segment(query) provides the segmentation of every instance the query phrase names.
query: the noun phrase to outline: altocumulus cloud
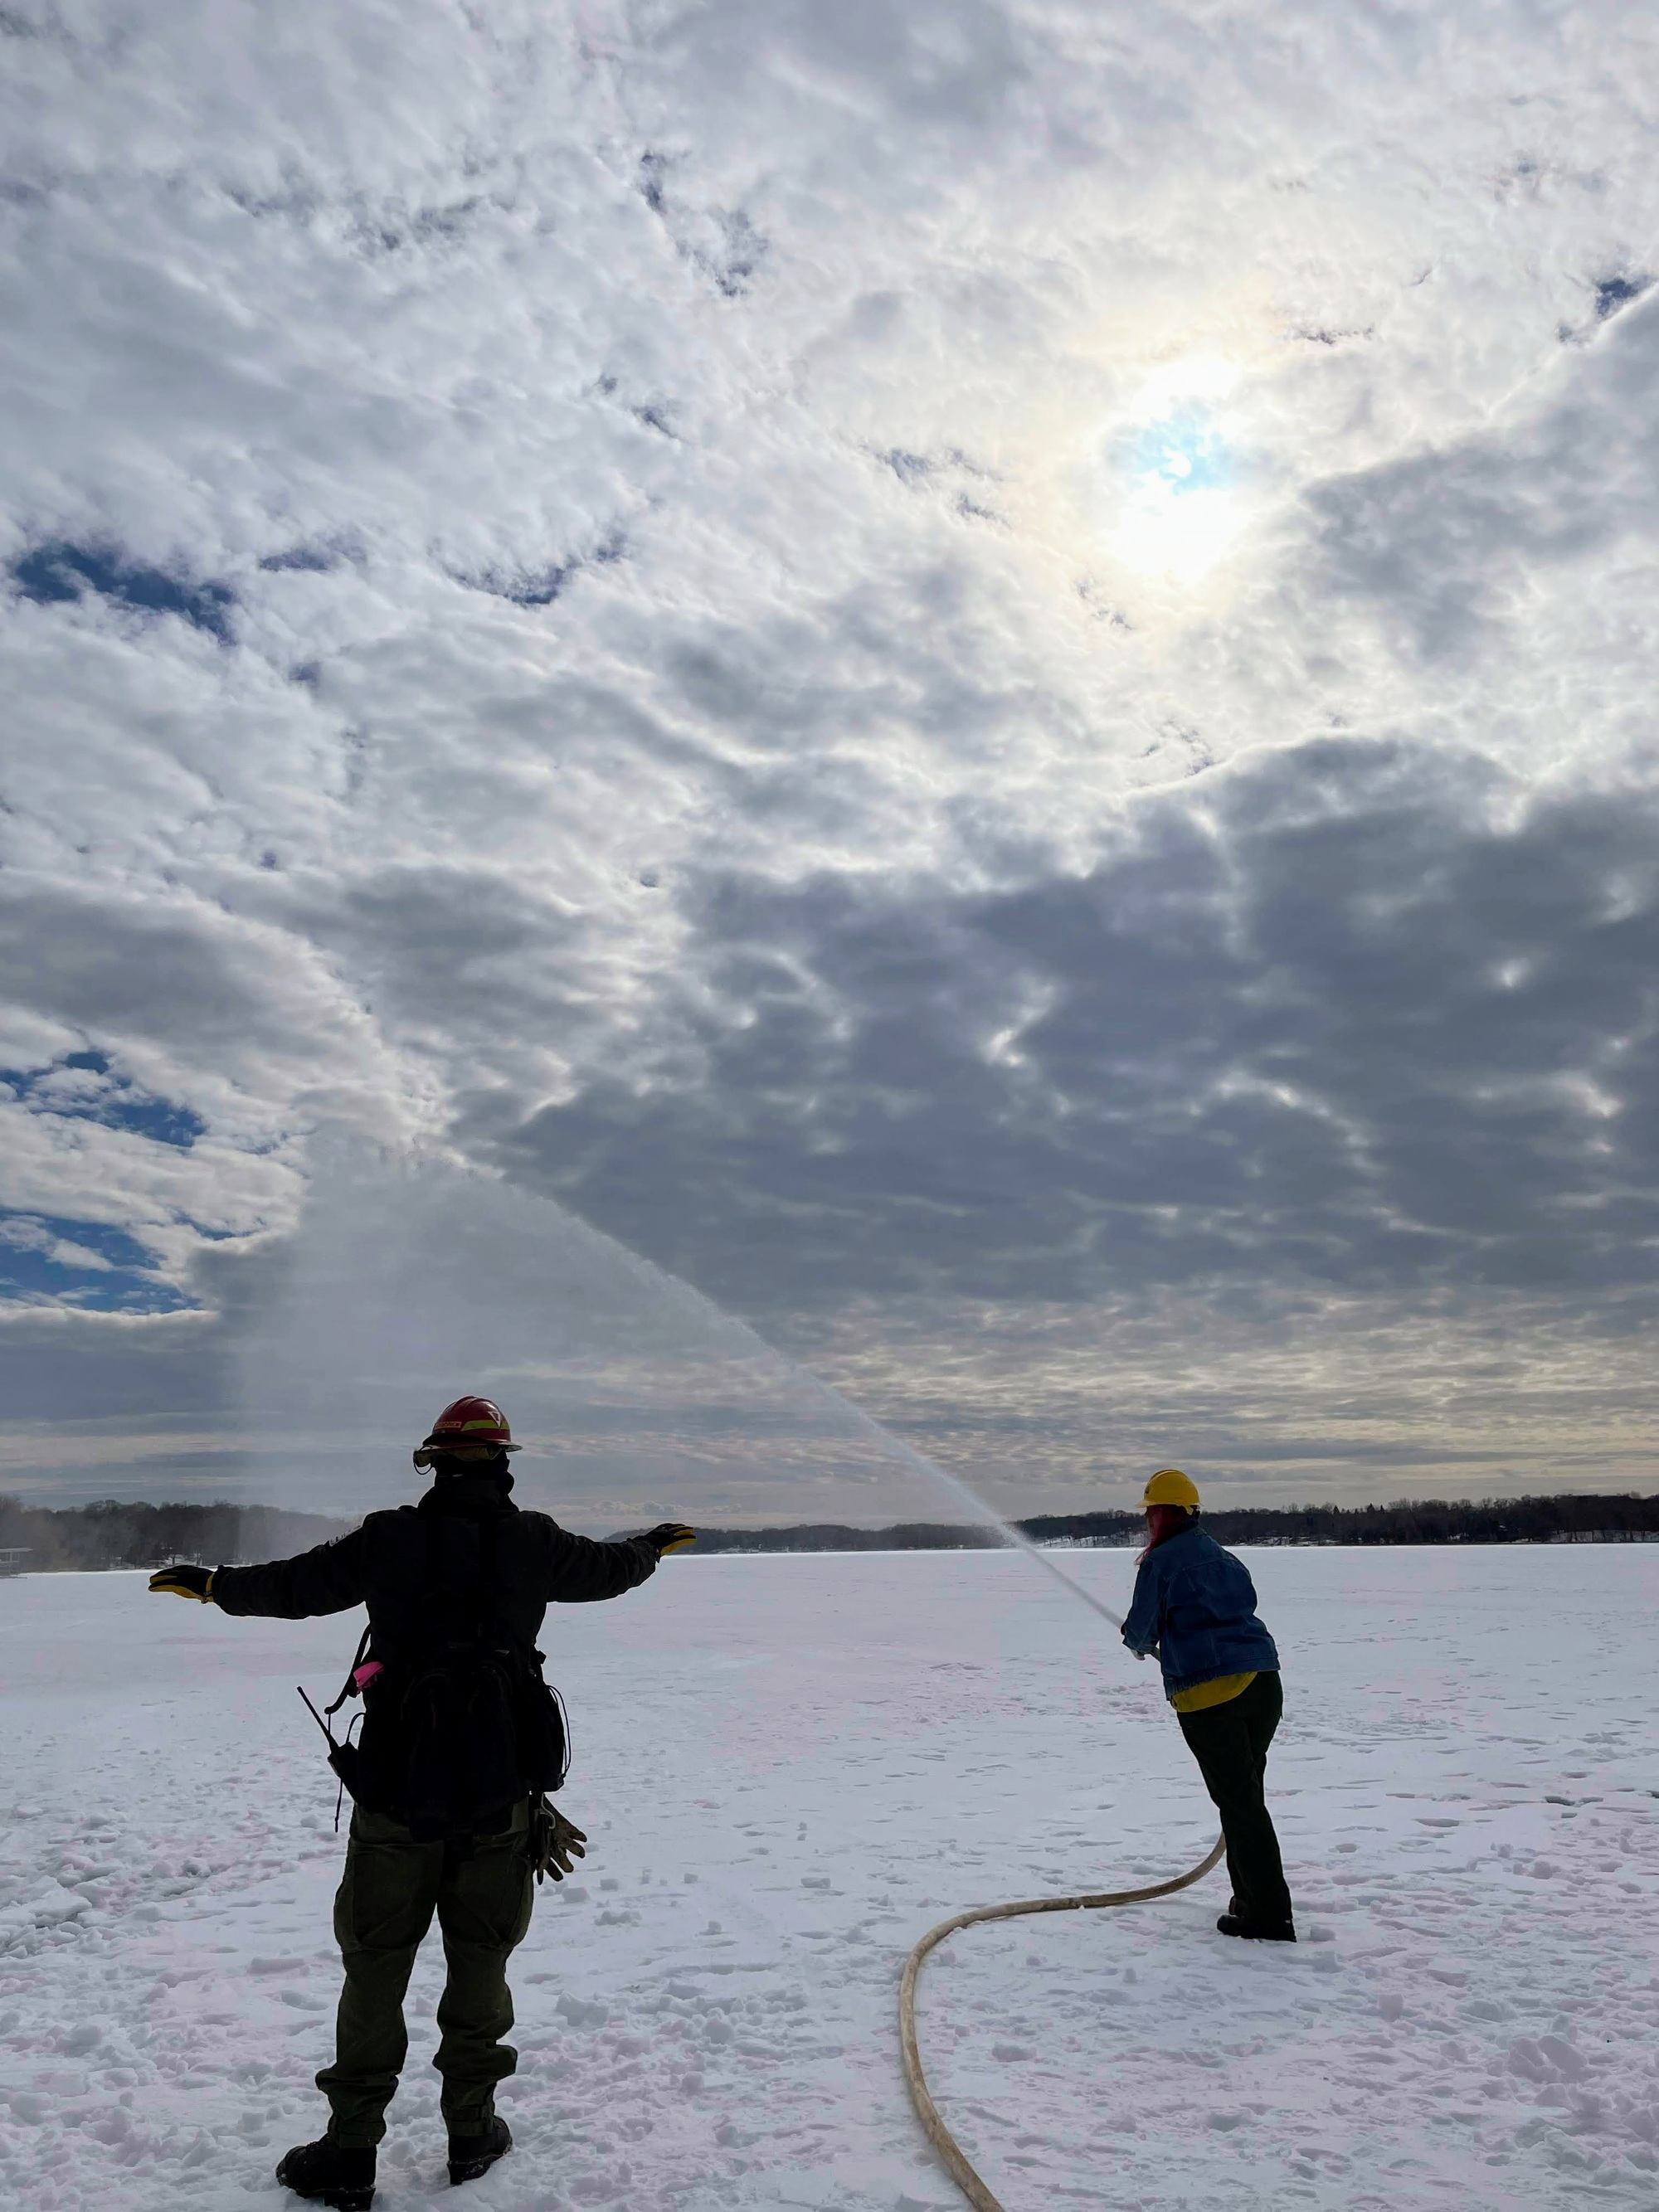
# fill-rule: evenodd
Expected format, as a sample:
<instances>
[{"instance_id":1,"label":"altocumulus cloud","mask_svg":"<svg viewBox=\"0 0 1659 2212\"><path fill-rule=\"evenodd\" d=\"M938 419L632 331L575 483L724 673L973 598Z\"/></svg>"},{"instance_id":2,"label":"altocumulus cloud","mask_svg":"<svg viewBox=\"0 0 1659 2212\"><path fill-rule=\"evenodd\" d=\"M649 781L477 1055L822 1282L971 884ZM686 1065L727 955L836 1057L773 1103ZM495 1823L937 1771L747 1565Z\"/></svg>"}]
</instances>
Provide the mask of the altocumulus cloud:
<instances>
[{"instance_id":1,"label":"altocumulus cloud","mask_svg":"<svg viewBox=\"0 0 1659 2212\"><path fill-rule=\"evenodd\" d=\"M0 809L0 1251L17 1479L107 1488L121 1455L166 1431L207 1481L234 1473L250 1356L307 1280L324 1317L410 1282L441 1297L453 1201L410 1206L393 1277L319 1262L316 1131L459 1158L549 1197L754 1319L1011 1504L1080 1501L1152 1452L1273 1490L1639 1479L1651 1449L1656 783L1650 713L1656 378L1654 29L1628 8L1055 9L1041 4L334 9L301 0L276 30L235 6L9 5L0 199L0 611L10 702ZM688 1376L738 1352L665 1291L658 1383L560 1322L593 1448L581 1477L596 1515L635 1498L621 1374L683 1457L646 1450L717 1510L786 1511ZM549 1312L574 1316L608 1248L546 1215ZM396 1403L421 1355L320 1326L313 1344ZM333 1170L331 1206L373 1241L374 1177Z\"/></svg>"}]
</instances>

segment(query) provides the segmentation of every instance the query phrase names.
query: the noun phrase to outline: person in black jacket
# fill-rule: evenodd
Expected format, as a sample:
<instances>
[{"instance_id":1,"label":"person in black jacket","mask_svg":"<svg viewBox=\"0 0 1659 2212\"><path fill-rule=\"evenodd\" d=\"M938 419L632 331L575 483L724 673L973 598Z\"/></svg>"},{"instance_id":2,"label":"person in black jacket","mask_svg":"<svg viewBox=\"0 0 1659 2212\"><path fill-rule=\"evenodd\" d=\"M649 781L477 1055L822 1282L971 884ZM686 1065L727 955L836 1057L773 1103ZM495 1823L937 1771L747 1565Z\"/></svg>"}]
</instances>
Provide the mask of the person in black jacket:
<instances>
[{"instance_id":1,"label":"person in black jacket","mask_svg":"<svg viewBox=\"0 0 1659 2212\"><path fill-rule=\"evenodd\" d=\"M548 1604L616 1598L648 1578L662 1556L694 1540L684 1523L665 1522L642 1535L602 1542L584 1538L512 1503L509 1425L494 1401L465 1396L445 1409L414 1459L435 1479L417 1504L372 1514L344 1537L291 1559L248 1567L172 1566L152 1577L150 1589L215 1603L227 1613L297 1619L368 1607L368 1632L352 1678L365 1703L361 1741L337 1756L356 1801L334 1921L344 1968L334 2063L316 2077L332 2112L325 2136L287 2153L276 2176L300 2196L349 2212L365 2212L373 2199L377 2148L408 2046L402 2004L416 1952L436 1910L448 1972L437 2016L451 2182L479 2176L512 2145L493 2091L516 2067L506 1963L530 1923L536 1863L559 1877L586 1840L538 1795L558 1778L534 1770L547 1750L537 1731L551 1709L534 1645Z\"/></svg>"}]
</instances>

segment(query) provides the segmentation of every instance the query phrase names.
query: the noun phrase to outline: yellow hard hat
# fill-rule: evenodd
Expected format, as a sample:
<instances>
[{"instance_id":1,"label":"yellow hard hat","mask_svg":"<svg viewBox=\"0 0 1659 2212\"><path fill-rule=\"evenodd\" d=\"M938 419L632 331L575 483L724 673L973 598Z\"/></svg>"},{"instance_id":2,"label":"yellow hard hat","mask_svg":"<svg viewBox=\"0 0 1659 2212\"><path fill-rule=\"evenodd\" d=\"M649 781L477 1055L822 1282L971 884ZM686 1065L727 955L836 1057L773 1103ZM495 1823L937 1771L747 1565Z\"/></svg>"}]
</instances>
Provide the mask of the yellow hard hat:
<instances>
[{"instance_id":1,"label":"yellow hard hat","mask_svg":"<svg viewBox=\"0 0 1659 2212\"><path fill-rule=\"evenodd\" d=\"M1155 1472L1146 1484L1142 1502L1144 1506L1164 1504L1181 1506L1196 1511L1200 1503L1197 1487L1184 1473L1177 1468L1167 1468Z\"/></svg>"}]
</instances>

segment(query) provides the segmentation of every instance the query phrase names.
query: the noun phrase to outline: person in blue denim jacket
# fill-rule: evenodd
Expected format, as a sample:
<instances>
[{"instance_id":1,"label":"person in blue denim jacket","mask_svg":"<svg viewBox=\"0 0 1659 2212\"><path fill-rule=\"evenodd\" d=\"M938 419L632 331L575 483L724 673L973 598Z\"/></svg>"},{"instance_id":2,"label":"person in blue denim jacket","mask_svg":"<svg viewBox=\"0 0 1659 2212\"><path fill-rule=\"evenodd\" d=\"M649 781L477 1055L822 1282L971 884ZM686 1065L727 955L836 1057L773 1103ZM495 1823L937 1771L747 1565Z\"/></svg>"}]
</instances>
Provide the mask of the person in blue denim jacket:
<instances>
[{"instance_id":1,"label":"person in blue denim jacket","mask_svg":"<svg viewBox=\"0 0 1659 2212\"><path fill-rule=\"evenodd\" d=\"M1199 1527L1200 1492L1182 1470L1165 1468L1151 1477L1143 1497L1149 1533L1122 1638L1138 1657L1159 1656L1166 1693L1221 1818L1233 1896L1216 1926L1224 1936L1295 1942L1292 1905L1263 1790L1267 1751L1283 1711L1279 1655L1273 1638L1255 1612L1256 1594L1246 1567Z\"/></svg>"}]
</instances>

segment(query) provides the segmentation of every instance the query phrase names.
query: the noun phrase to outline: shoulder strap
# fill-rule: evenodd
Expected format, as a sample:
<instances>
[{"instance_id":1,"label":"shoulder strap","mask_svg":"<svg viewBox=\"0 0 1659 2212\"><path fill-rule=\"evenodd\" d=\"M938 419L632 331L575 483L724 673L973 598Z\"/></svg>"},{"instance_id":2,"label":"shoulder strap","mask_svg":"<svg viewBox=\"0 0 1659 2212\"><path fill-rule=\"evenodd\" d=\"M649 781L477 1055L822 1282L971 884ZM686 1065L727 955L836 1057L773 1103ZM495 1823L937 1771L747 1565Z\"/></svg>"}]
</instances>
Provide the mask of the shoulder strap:
<instances>
[{"instance_id":1,"label":"shoulder strap","mask_svg":"<svg viewBox=\"0 0 1659 2212\"><path fill-rule=\"evenodd\" d=\"M324 1711L331 1717L341 1709L349 1697L356 1693L357 1687L356 1678L357 1669L363 1661L368 1648L371 1632L369 1626L365 1626L355 1656L338 1695Z\"/></svg>"}]
</instances>

